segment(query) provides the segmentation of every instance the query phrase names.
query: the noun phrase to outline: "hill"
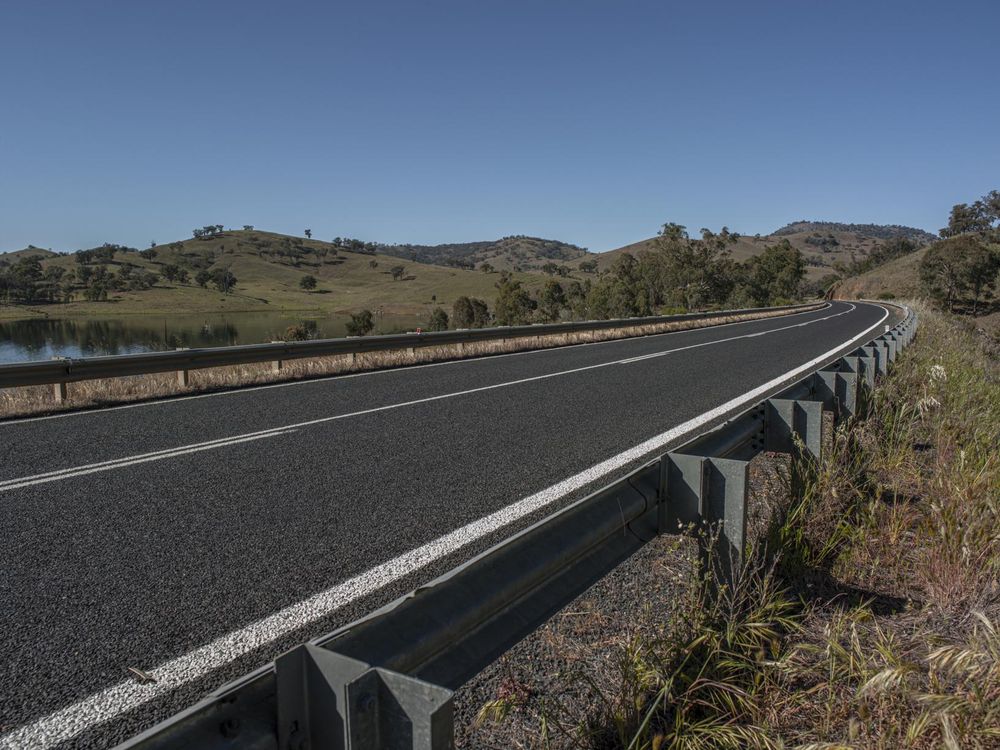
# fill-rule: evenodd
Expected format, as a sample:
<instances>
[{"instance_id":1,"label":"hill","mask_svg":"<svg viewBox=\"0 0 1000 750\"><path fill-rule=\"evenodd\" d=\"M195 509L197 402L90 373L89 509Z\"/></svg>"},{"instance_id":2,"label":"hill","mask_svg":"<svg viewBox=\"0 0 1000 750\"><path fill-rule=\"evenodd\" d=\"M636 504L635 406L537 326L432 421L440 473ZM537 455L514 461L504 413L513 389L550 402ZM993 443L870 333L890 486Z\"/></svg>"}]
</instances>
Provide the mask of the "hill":
<instances>
[{"instance_id":1,"label":"hill","mask_svg":"<svg viewBox=\"0 0 1000 750\"><path fill-rule=\"evenodd\" d=\"M839 282L834 292L835 298L846 299L864 298L868 299L913 298L919 296L920 287L919 276L920 263L929 248L922 248L913 253L893 260L858 276L850 277Z\"/></svg>"},{"instance_id":2,"label":"hill","mask_svg":"<svg viewBox=\"0 0 1000 750\"><path fill-rule=\"evenodd\" d=\"M41 314L56 316L107 316L148 313L201 312L296 311L318 313L351 312L366 308L397 316L426 316L437 304L449 309L457 297L465 295L493 301L498 274L403 260L350 240L338 244L256 230L214 231L199 237L158 245L143 250L111 245L75 253L59 254L34 248L0 255L0 264L9 265L26 255L39 258L42 274L53 279L53 299L72 297L71 301L16 306L0 304L0 317L12 318ZM210 275L227 271L237 280L225 294L213 280L197 284L198 273ZM84 300L87 286L92 287L102 279L113 280L107 287L106 299ZM514 273L530 291L540 288L546 279L540 274ZM316 278L315 290L299 286L306 275ZM121 282L123 268L130 281Z\"/></svg>"},{"instance_id":3,"label":"hill","mask_svg":"<svg viewBox=\"0 0 1000 750\"><path fill-rule=\"evenodd\" d=\"M0 253L0 264L7 262L13 263L22 258L37 258L41 260L60 256L59 254L52 251L30 245L23 249L4 253Z\"/></svg>"},{"instance_id":4,"label":"hill","mask_svg":"<svg viewBox=\"0 0 1000 750\"><path fill-rule=\"evenodd\" d=\"M799 222L785 226L770 235L742 235L730 249L733 260L744 261L758 254L766 247L786 240L802 253L807 269L807 280L817 281L835 272L835 266L840 265L846 266L855 261L863 260L889 240L904 235L892 233L897 229L919 233L923 230L883 225L864 225L810 222ZM602 270L610 267L619 254L627 252L635 255L653 248L656 238L651 238L597 254L598 267ZM576 268L580 266L578 261L570 265ZM933 236L923 232L925 236L937 240Z\"/></svg>"},{"instance_id":5,"label":"hill","mask_svg":"<svg viewBox=\"0 0 1000 750\"><path fill-rule=\"evenodd\" d=\"M772 236L794 235L805 233L850 233L870 238L883 240L898 239L908 239L920 245L932 243L939 238L935 235L917 228L899 225L859 224L850 224L837 222L815 221L804 220L791 223L773 232Z\"/></svg>"},{"instance_id":6,"label":"hill","mask_svg":"<svg viewBox=\"0 0 1000 750\"><path fill-rule=\"evenodd\" d=\"M418 262L472 269L481 268L485 265L497 270L522 271L539 271L549 263L559 264L584 258L590 255L586 249L562 241L519 235L514 235L491 241L432 245L397 244L393 245L377 245L380 252Z\"/></svg>"}]
</instances>

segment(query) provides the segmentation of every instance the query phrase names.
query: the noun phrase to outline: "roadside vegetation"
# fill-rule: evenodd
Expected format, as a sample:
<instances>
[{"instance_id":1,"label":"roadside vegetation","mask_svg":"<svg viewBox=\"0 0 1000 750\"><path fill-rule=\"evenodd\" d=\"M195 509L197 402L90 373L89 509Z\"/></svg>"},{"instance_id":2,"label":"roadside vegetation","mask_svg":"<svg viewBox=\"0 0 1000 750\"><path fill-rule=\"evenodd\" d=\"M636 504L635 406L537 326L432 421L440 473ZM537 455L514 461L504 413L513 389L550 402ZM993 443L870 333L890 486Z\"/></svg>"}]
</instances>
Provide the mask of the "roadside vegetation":
<instances>
[{"instance_id":1,"label":"roadside vegetation","mask_svg":"<svg viewBox=\"0 0 1000 750\"><path fill-rule=\"evenodd\" d=\"M992 191L969 204L959 203L952 208L947 226L941 230L942 239L909 253L899 254L872 268L858 267L855 275L843 278L837 285L836 296L845 298L858 297L889 299L920 296L932 302L937 308L964 316L985 334L1000 341L1000 300L997 293L1000 286L1000 191Z\"/></svg>"},{"instance_id":2,"label":"roadside vegetation","mask_svg":"<svg viewBox=\"0 0 1000 750\"><path fill-rule=\"evenodd\" d=\"M606 635L601 677L575 665L557 678L559 689L541 696L522 683L482 707L480 725L524 747L650 750L673 748L949 748L1000 748L1000 428L1000 365L994 343L957 318L918 304L921 325L918 337L880 384L859 420L838 427L821 464L802 458L767 465L778 508L757 536L739 584L716 597L695 572L688 584L648 592L648 596L682 597L669 620L642 635ZM511 721L522 728L511 734Z\"/></svg>"}]
</instances>

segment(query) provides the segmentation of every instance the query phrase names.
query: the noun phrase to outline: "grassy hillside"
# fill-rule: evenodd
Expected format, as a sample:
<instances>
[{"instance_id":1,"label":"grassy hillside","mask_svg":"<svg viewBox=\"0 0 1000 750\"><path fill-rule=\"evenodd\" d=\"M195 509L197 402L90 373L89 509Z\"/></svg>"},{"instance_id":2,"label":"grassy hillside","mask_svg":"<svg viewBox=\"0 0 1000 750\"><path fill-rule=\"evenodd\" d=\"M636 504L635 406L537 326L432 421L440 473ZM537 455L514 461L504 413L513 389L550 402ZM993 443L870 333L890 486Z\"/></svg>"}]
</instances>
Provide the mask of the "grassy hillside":
<instances>
[{"instance_id":1,"label":"grassy hillside","mask_svg":"<svg viewBox=\"0 0 1000 750\"><path fill-rule=\"evenodd\" d=\"M498 274L408 261L381 253L348 252L330 243L253 230L231 230L209 237L157 245L141 252L117 250L105 267L113 274L129 263L138 272L154 272L161 277L150 289L111 292L107 301L87 301L77 292L69 302L26 306L0 305L0 317L14 318L38 315L65 316L102 316L146 313L291 310L320 313L344 312L381 308L386 315L425 315L438 304L447 308L462 294L493 301ZM0 263L13 262L27 252L40 258L43 270L55 266L78 274L80 266L74 254L58 254L33 248L0 255ZM193 281L198 270L229 269L238 279L230 294L222 294L210 284L205 289ZM189 280L185 283L169 282L163 277L165 267L175 265L188 270ZM538 274L514 273L529 290L538 289L546 279ZM316 289L308 291L299 287L301 279L309 274L317 279ZM394 276L392 270L401 267L403 271Z\"/></svg>"},{"instance_id":2,"label":"grassy hillside","mask_svg":"<svg viewBox=\"0 0 1000 750\"><path fill-rule=\"evenodd\" d=\"M567 262L586 258L589 254L585 248L559 241L518 235L505 237L495 241L445 244L431 246L406 244L392 245L379 245L379 251L395 256L425 263L471 268L482 268L485 264L497 270L520 271L539 271L549 263L559 265Z\"/></svg>"},{"instance_id":3,"label":"grassy hillside","mask_svg":"<svg viewBox=\"0 0 1000 750\"><path fill-rule=\"evenodd\" d=\"M20 250L4 253L0 253L0 262L8 261L15 262L23 258L37 258L41 260L58 257L59 254L47 249L39 248L30 245Z\"/></svg>"},{"instance_id":4,"label":"grassy hillside","mask_svg":"<svg viewBox=\"0 0 1000 750\"><path fill-rule=\"evenodd\" d=\"M898 258L863 274L848 278L839 283L835 292L835 297L848 299L859 298L886 298L888 294L898 298L919 296L919 265L928 249L923 248L911 254Z\"/></svg>"}]
</instances>

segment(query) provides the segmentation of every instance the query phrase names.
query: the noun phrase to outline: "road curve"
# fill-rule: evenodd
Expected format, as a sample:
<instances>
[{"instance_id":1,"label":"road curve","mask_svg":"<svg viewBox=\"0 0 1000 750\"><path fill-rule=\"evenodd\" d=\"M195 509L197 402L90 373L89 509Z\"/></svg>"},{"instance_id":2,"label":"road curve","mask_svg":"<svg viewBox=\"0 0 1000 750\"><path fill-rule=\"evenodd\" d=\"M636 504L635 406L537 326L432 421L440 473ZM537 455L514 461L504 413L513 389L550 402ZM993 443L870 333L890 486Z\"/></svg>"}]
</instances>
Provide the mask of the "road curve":
<instances>
[{"instance_id":1,"label":"road curve","mask_svg":"<svg viewBox=\"0 0 1000 750\"><path fill-rule=\"evenodd\" d=\"M125 739L293 646L362 615L670 447L779 387L789 372L829 360L859 337L879 331L890 312L875 304L837 302L815 312L640 338L253 388L72 414L0 423L0 633L0 747L104 747Z\"/></svg>"}]
</instances>

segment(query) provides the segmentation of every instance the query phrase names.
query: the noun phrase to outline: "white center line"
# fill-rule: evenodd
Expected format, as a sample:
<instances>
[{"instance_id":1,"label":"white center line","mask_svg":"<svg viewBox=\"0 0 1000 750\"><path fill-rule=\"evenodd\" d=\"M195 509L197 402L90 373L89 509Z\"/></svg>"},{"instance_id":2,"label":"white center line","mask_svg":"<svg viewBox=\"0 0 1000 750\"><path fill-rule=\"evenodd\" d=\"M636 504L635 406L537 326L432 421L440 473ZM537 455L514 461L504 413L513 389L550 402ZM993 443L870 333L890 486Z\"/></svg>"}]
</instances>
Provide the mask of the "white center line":
<instances>
[{"instance_id":1,"label":"white center line","mask_svg":"<svg viewBox=\"0 0 1000 750\"><path fill-rule=\"evenodd\" d=\"M885 313L879 321L858 335L791 371L688 421L541 491L395 558L253 623L226 634L188 653L148 670L157 682L141 684L130 680L110 687L26 725L0 736L0 750L19 750L25 747L47 748L70 739L81 732L122 715L154 699L202 677L257 649L267 646L408 575L581 489L621 468L662 450L719 418L748 407L782 385L820 366L843 349L855 345L877 329L890 314L884 307Z\"/></svg>"},{"instance_id":2,"label":"white center line","mask_svg":"<svg viewBox=\"0 0 1000 750\"><path fill-rule=\"evenodd\" d=\"M0 481L0 493L76 477L128 467L133 465L168 459L204 451L232 446L246 442L283 435L303 428L340 420L503 388L559 377L611 366L631 364L684 351L775 333L820 322L852 312L857 307L851 304L850 309L801 323L797 323L761 332L740 335L673 348L636 357L621 359L444 394L335 415L224 438L90 464L60 469L38 474Z\"/></svg>"}]
</instances>

